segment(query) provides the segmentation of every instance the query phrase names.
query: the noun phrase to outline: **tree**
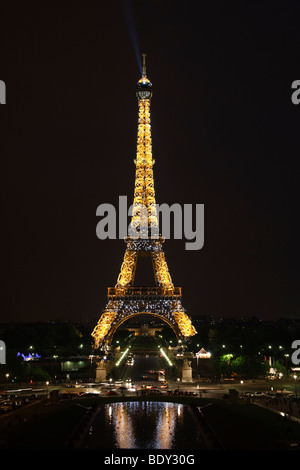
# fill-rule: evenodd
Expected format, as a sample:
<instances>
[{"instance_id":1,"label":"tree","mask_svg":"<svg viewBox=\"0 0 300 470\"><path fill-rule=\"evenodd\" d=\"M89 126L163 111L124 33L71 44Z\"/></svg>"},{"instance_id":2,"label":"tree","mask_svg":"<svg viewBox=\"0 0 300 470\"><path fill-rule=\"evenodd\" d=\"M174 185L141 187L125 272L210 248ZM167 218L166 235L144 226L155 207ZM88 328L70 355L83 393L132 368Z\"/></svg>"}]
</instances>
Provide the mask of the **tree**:
<instances>
[{"instance_id":1,"label":"tree","mask_svg":"<svg viewBox=\"0 0 300 470\"><path fill-rule=\"evenodd\" d=\"M24 368L23 371L23 379L28 378L33 380L34 381L43 381L50 380L50 375L39 366L34 364L26 363Z\"/></svg>"}]
</instances>

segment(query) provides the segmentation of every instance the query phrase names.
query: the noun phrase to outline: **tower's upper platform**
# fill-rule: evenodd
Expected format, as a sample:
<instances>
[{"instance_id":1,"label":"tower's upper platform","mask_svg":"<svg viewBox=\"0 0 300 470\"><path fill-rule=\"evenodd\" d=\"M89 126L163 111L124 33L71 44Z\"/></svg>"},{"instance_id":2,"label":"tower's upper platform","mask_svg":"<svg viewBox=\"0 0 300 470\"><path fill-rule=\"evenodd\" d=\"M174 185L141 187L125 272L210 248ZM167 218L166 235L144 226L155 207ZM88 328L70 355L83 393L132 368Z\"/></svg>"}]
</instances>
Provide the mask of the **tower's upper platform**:
<instances>
[{"instance_id":1,"label":"tower's upper platform","mask_svg":"<svg viewBox=\"0 0 300 470\"><path fill-rule=\"evenodd\" d=\"M146 72L145 59L146 54L143 54L143 61L142 78L138 81L137 86L136 93L138 100L149 99L152 97L152 85L151 81L147 78Z\"/></svg>"}]
</instances>

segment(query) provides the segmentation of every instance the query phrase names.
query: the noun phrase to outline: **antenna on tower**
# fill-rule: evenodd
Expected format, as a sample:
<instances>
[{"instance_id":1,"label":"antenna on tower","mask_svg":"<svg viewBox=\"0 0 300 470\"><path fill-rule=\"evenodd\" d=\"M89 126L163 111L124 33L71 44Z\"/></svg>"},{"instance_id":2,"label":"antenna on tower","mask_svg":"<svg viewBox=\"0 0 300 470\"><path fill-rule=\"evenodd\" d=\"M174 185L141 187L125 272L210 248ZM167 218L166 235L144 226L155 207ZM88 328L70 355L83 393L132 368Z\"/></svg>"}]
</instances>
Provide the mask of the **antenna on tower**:
<instances>
[{"instance_id":1,"label":"antenna on tower","mask_svg":"<svg viewBox=\"0 0 300 470\"><path fill-rule=\"evenodd\" d=\"M143 62L142 73L142 77L145 78L146 78L146 63L145 65L146 59L146 54L142 54L143 58Z\"/></svg>"}]
</instances>

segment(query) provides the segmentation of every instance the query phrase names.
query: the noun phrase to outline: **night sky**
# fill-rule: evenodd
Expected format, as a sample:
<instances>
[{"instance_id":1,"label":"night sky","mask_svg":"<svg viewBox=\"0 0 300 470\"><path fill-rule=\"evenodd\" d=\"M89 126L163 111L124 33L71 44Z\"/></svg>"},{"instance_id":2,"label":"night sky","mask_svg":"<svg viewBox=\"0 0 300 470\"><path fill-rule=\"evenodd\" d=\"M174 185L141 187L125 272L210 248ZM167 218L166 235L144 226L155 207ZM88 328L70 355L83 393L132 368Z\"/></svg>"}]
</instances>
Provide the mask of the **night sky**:
<instances>
[{"instance_id":1,"label":"night sky","mask_svg":"<svg viewBox=\"0 0 300 470\"><path fill-rule=\"evenodd\" d=\"M96 207L103 203L118 204L119 195L127 195L130 205L133 199L138 110L135 89L140 73L136 52L147 53L147 73L153 84L151 115L156 203L205 204L205 246L199 251L185 251L185 240L168 240L163 246L174 285L183 287L183 304L189 315L213 315L217 318L255 316L263 320L299 317L299 204L299 137L300 107L291 103L292 82L300 78L300 4L296 1L280 1L204 2L168 0L152 1L14 1L1 1L0 60L0 79L6 81L7 105L1 106L2 290L1 321L97 320L106 304L107 287L115 285L126 246L122 240L99 240L96 236Z\"/></svg>"}]
</instances>

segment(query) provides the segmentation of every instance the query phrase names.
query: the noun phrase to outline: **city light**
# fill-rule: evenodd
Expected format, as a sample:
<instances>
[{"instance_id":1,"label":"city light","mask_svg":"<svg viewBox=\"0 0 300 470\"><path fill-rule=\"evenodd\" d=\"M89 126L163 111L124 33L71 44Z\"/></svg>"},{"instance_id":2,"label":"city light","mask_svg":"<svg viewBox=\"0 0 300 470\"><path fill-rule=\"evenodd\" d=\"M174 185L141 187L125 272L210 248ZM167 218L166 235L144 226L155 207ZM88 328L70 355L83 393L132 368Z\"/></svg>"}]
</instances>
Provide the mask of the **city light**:
<instances>
[{"instance_id":1,"label":"city light","mask_svg":"<svg viewBox=\"0 0 300 470\"><path fill-rule=\"evenodd\" d=\"M123 353L118 361L117 360L116 366L119 366L122 361L128 352L130 348L128 347Z\"/></svg>"},{"instance_id":2,"label":"city light","mask_svg":"<svg viewBox=\"0 0 300 470\"><path fill-rule=\"evenodd\" d=\"M159 346L160 350L160 351L163 356L167 361L170 366L174 365L172 363L162 348Z\"/></svg>"}]
</instances>

